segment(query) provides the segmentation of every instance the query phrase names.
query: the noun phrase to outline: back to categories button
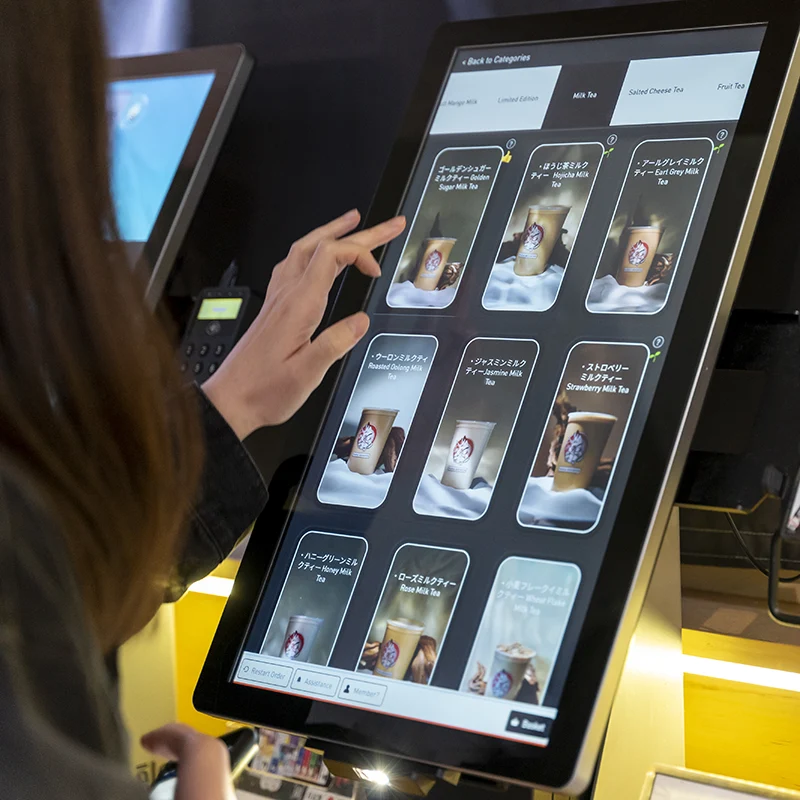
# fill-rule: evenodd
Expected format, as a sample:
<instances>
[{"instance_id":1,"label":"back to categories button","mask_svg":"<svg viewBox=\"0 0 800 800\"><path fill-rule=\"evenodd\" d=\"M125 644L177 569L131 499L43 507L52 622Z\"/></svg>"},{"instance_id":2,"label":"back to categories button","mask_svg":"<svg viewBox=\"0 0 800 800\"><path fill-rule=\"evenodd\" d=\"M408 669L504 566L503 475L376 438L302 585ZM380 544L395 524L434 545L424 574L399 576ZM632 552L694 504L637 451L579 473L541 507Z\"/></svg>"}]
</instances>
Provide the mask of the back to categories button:
<instances>
[{"instance_id":1,"label":"back to categories button","mask_svg":"<svg viewBox=\"0 0 800 800\"><path fill-rule=\"evenodd\" d=\"M545 739L549 739L553 723L552 719L524 713L512 710L506 727L506 731L518 734L541 738Z\"/></svg>"}]
</instances>

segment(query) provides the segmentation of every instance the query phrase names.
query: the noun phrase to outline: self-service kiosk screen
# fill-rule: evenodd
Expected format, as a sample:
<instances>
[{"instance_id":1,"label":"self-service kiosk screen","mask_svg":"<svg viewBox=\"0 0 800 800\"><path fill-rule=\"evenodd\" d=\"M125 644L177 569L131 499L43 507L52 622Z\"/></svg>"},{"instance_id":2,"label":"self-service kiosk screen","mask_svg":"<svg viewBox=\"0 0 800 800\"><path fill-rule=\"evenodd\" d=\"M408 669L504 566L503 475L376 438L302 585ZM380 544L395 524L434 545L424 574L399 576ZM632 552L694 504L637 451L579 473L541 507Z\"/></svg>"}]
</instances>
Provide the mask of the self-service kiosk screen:
<instances>
[{"instance_id":1,"label":"self-service kiosk screen","mask_svg":"<svg viewBox=\"0 0 800 800\"><path fill-rule=\"evenodd\" d=\"M623 605L645 535L615 527L633 484L661 485L674 442L642 437L661 381L680 313L700 273L717 270L701 332L712 320L746 203L734 210L720 257L698 258L728 162L736 162L737 127L760 56L764 25L682 32L455 49L400 207L408 222L405 234L388 247L365 306L372 328L344 366L278 550L228 680L256 702L270 694L286 725L292 709L324 738L359 740L359 746L432 755L448 735L479 734L463 740L458 759L496 773L512 772L499 739L547 749L565 697L582 693L581 681L566 682L599 580L616 569L606 557L611 542L630 536L630 563L609 608ZM649 499L636 529L647 530L653 508ZM427 723L427 728L402 728L406 720ZM605 661L592 667L601 681ZM689 392L673 402L682 410Z\"/></svg>"},{"instance_id":2,"label":"self-service kiosk screen","mask_svg":"<svg viewBox=\"0 0 800 800\"><path fill-rule=\"evenodd\" d=\"M112 82L109 87L112 130L112 188L120 237L125 242L147 242L166 198L215 79L214 72L189 74L156 76Z\"/></svg>"}]
</instances>

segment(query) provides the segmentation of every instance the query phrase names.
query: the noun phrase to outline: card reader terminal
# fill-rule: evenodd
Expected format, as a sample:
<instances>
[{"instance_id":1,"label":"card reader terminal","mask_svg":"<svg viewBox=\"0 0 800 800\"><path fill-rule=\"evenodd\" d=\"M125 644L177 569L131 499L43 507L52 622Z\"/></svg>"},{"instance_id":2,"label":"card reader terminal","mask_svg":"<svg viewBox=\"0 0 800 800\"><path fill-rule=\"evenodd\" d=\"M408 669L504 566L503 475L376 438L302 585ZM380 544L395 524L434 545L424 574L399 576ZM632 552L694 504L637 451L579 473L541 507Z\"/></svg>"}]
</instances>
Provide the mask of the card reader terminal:
<instances>
[{"instance_id":1,"label":"card reader terminal","mask_svg":"<svg viewBox=\"0 0 800 800\"><path fill-rule=\"evenodd\" d=\"M180 349L180 369L191 380L198 381L206 379L213 374L247 328L251 315L251 291L246 287L223 288L213 287L202 291L197 300Z\"/></svg>"}]
</instances>

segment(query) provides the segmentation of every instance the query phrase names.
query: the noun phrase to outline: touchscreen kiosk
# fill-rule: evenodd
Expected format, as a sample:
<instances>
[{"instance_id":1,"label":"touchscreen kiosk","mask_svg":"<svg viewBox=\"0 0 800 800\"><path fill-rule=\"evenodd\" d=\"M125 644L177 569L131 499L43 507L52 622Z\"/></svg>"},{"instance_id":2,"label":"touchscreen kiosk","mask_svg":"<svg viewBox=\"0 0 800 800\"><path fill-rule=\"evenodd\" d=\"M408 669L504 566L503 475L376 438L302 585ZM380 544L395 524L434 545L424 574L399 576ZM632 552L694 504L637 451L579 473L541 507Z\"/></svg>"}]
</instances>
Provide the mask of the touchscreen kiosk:
<instances>
[{"instance_id":1,"label":"touchscreen kiosk","mask_svg":"<svg viewBox=\"0 0 800 800\"><path fill-rule=\"evenodd\" d=\"M148 276L147 301L154 305L162 293L180 246L225 136L252 67L251 59L240 46L231 45L113 61L109 95L111 138L112 194L116 210L118 233L125 245L132 265L145 271Z\"/></svg>"},{"instance_id":2,"label":"touchscreen kiosk","mask_svg":"<svg viewBox=\"0 0 800 800\"><path fill-rule=\"evenodd\" d=\"M437 34L415 102L370 216L374 222L399 210L408 217L407 231L382 254L383 277L371 284L350 273L338 302L339 315L364 307L371 317L371 331L345 362L293 503L276 498L257 525L195 694L200 709L301 734L346 749L353 761L391 771L394 758L438 765L506 780L579 791L591 776L616 684L661 540L690 436L752 234L798 78L795 50L800 14L796 3L660 5L450 25Z\"/></svg>"}]
</instances>

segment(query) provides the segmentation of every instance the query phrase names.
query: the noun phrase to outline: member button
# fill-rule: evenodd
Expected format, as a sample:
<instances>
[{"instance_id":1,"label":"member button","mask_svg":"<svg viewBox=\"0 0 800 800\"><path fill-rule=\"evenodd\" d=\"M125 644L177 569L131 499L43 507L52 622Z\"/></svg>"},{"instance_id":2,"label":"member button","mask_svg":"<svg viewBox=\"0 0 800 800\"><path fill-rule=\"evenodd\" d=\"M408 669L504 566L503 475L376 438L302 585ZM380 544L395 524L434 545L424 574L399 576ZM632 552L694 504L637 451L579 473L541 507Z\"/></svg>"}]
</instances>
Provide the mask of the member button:
<instances>
[{"instance_id":1,"label":"member button","mask_svg":"<svg viewBox=\"0 0 800 800\"><path fill-rule=\"evenodd\" d=\"M340 699L356 702L363 703L375 706L379 706L383 703L386 693L386 686L381 684L348 679L343 682L339 695Z\"/></svg>"},{"instance_id":2,"label":"member button","mask_svg":"<svg viewBox=\"0 0 800 800\"><path fill-rule=\"evenodd\" d=\"M506 731L518 734L547 739L550 737L553 720L548 718L516 711L512 711L506 727Z\"/></svg>"}]
</instances>

